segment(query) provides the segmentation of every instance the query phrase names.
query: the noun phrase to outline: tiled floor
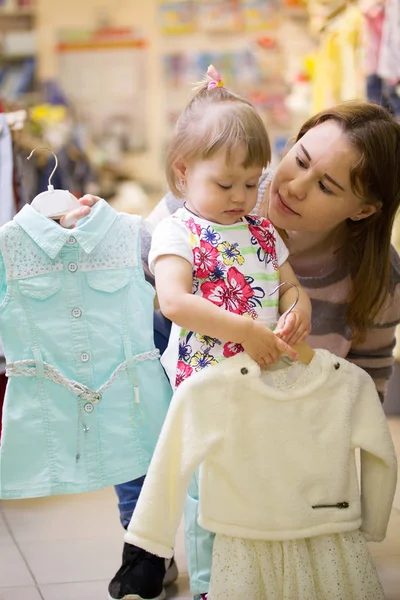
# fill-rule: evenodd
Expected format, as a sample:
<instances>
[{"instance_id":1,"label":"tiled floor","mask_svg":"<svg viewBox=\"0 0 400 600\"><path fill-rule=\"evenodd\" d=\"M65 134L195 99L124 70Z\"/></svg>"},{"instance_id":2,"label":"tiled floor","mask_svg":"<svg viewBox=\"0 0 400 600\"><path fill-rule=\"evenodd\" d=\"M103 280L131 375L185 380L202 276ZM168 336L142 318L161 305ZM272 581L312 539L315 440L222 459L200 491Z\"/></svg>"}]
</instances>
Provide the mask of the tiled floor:
<instances>
[{"instance_id":1,"label":"tiled floor","mask_svg":"<svg viewBox=\"0 0 400 600\"><path fill-rule=\"evenodd\" d=\"M122 543L122 533L119 525L114 490L107 489L100 492L81 495L17 501L1 501L0 506L0 600L107 600L107 583L119 566ZM371 550L382 580L388 600L400 600L400 488L399 484L387 538L383 543L371 545ZM181 574L178 584L168 589L168 598L186 600L190 598L183 547L183 537L180 529L177 540L177 560ZM400 417L390 417L390 425L400 458Z\"/></svg>"}]
</instances>

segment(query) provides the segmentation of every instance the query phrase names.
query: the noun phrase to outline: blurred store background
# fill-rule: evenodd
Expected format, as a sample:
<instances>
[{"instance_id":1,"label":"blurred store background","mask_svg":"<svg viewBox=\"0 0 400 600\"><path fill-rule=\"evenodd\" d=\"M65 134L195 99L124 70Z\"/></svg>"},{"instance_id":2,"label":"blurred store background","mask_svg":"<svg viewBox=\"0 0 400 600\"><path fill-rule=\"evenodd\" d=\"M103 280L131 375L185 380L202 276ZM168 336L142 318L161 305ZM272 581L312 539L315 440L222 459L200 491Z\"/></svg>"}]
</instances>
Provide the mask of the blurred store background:
<instances>
[{"instance_id":1,"label":"blurred store background","mask_svg":"<svg viewBox=\"0 0 400 600\"><path fill-rule=\"evenodd\" d=\"M276 163L300 124L312 113L342 100L364 98L381 103L400 116L400 23L393 16L400 13L400 0L376 1L298 0L69 0L0 0L0 111L5 112L12 134L15 202L1 211L4 223L23 204L45 189L52 166L48 153L36 153L29 163L26 158L32 149L40 145L50 146L57 153L60 165L54 180L55 185L68 189L78 197L89 191L104 197L119 210L146 215L166 190L163 165L165 147L175 120L190 94L192 84L202 77L211 62L219 69L228 86L249 98L255 104L266 123L270 134ZM398 363L386 408L387 412L400 412L400 369ZM400 228L398 224L393 240L400 251Z\"/></svg>"}]
</instances>

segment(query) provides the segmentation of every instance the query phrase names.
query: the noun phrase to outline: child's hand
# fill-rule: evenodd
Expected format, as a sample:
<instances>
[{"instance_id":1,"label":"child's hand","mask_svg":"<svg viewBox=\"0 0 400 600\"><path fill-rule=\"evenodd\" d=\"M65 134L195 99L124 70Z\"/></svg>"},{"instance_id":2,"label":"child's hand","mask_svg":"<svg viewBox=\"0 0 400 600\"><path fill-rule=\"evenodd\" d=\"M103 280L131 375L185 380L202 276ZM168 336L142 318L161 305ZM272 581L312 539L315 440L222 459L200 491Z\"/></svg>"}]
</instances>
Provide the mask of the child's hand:
<instances>
[{"instance_id":1,"label":"child's hand","mask_svg":"<svg viewBox=\"0 0 400 600\"><path fill-rule=\"evenodd\" d=\"M82 218L90 214L90 209L102 198L89 194L87 194L78 200L81 204L81 208L71 211L65 215L60 219L60 225L65 228L74 228L78 221Z\"/></svg>"},{"instance_id":2,"label":"child's hand","mask_svg":"<svg viewBox=\"0 0 400 600\"><path fill-rule=\"evenodd\" d=\"M311 323L309 315L300 310L293 309L288 315L282 315L278 322L275 332L277 336L286 342L291 345L305 341L311 331Z\"/></svg>"},{"instance_id":3,"label":"child's hand","mask_svg":"<svg viewBox=\"0 0 400 600\"><path fill-rule=\"evenodd\" d=\"M283 340L272 332L265 323L249 320L248 332L241 344L246 352L262 367L279 361L281 354L286 354L294 359L298 358L297 353Z\"/></svg>"}]
</instances>

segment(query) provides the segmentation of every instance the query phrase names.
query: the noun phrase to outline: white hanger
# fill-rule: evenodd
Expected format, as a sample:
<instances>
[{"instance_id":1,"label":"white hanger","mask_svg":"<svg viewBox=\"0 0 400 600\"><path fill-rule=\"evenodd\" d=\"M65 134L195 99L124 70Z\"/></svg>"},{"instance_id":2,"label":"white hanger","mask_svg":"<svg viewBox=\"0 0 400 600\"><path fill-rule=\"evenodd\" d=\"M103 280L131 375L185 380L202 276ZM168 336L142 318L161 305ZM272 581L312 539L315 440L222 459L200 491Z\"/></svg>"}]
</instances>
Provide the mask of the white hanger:
<instances>
[{"instance_id":1,"label":"white hanger","mask_svg":"<svg viewBox=\"0 0 400 600\"><path fill-rule=\"evenodd\" d=\"M51 180L58 166L58 160L56 155L50 148L44 147L36 147L27 158L29 161L35 151L39 149L43 149L52 153L55 159L55 166L48 180L48 190L37 195L30 204L39 213L46 217L56 219L64 215L70 211L80 208L80 202L67 190L54 189L54 187L51 183Z\"/></svg>"}]
</instances>

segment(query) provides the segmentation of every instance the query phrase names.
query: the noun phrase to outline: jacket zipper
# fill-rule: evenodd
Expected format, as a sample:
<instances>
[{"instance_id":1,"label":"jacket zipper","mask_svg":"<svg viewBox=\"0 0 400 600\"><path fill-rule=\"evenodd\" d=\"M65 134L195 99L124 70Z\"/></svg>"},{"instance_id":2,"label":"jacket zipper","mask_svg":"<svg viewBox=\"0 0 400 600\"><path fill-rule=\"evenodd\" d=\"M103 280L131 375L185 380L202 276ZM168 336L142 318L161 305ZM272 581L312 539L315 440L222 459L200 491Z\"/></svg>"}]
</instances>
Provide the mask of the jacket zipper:
<instances>
[{"instance_id":1,"label":"jacket zipper","mask_svg":"<svg viewBox=\"0 0 400 600\"><path fill-rule=\"evenodd\" d=\"M320 505L316 505L312 506L313 509L326 508L335 508L342 509L349 508L349 503L347 502L338 502L338 503L331 505L325 504L327 505L322 504Z\"/></svg>"}]
</instances>

